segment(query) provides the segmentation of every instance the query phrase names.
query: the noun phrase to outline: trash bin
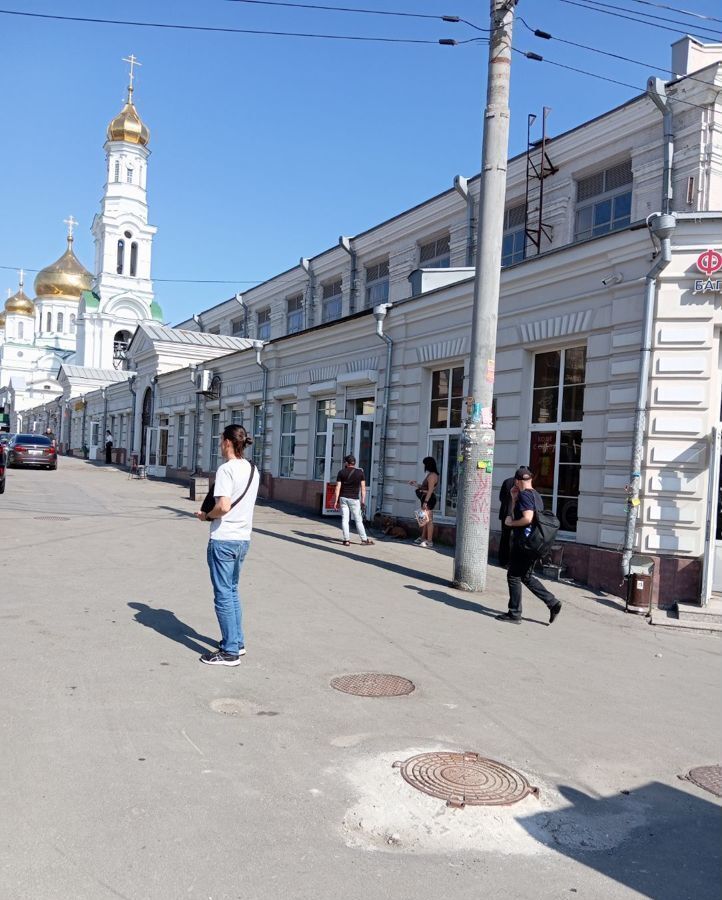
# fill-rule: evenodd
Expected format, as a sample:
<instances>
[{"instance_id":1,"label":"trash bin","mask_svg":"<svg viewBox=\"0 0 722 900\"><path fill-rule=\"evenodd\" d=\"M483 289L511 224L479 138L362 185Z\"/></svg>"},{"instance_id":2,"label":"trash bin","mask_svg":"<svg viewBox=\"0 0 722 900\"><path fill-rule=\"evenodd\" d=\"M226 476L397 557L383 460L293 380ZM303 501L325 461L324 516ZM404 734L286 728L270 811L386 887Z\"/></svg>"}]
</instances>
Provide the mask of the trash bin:
<instances>
[{"instance_id":1,"label":"trash bin","mask_svg":"<svg viewBox=\"0 0 722 900\"><path fill-rule=\"evenodd\" d=\"M627 587L626 612L648 615L652 613L652 590L655 565L653 558L634 554L631 558Z\"/></svg>"}]
</instances>

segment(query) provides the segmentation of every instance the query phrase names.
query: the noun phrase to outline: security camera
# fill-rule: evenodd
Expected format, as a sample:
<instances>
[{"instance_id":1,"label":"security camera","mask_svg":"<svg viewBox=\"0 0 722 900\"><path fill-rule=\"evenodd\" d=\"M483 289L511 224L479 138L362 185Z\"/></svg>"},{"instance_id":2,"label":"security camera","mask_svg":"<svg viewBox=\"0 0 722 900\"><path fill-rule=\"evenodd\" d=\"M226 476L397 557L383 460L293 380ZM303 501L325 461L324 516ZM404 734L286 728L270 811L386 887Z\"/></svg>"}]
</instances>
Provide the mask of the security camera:
<instances>
[{"instance_id":1,"label":"security camera","mask_svg":"<svg viewBox=\"0 0 722 900\"><path fill-rule=\"evenodd\" d=\"M606 286L615 285L621 283L624 279L622 274L618 272L614 272L604 277L601 281L602 285Z\"/></svg>"}]
</instances>

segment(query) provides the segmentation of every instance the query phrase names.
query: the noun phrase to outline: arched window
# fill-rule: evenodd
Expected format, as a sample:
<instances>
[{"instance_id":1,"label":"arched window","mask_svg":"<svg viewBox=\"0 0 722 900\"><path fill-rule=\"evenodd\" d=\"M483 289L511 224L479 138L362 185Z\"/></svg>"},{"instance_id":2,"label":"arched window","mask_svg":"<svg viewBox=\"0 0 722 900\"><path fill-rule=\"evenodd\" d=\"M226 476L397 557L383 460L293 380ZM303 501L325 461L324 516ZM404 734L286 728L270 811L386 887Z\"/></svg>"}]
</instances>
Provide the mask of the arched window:
<instances>
[{"instance_id":1,"label":"arched window","mask_svg":"<svg viewBox=\"0 0 722 900\"><path fill-rule=\"evenodd\" d=\"M72 313L70 316L70 332L71 334L75 334L76 328L76 316Z\"/></svg>"},{"instance_id":2,"label":"arched window","mask_svg":"<svg viewBox=\"0 0 722 900\"><path fill-rule=\"evenodd\" d=\"M115 162L114 169L114 180L115 182L119 182L120 178L120 162L116 160Z\"/></svg>"},{"instance_id":3,"label":"arched window","mask_svg":"<svg viewBox=\"0 0 722 900\"><path fill-rule=\"evenodd\" d=\"M20 339L24 339L24 323L19 321L18 326L18 338Z\"/></svg>"},{"instance_id":4,"label":"arched window","mask_svg":"<svg viewBox=\"0 0 722 900\"><path fill-rule=\"evenodd\" d=\"M52 329L52 320L51 313L49 310L46 315L46 331L50 332Z\"/></svg>"},{"instance_id":5,"label":"arched window","mask_svg":"<svg viewBox=\"0 0 722 900\"><path fill-rule=\"evenodd\" d=\"M132 242L130 250L130 275L134 277L136 276L137 266L138 246L136 242Z\"/></svg>"},{"instance_id":6,"label":"arched window","mask_svg":"<svg viewBox=\"0 0 722 900\"><path fill-rule=\"evenodd\" d=\"M64 315L61 311L57 316L57 331L61 333L64 331Z\"/></svg>"},{"instance_id":7,"label":"arched window","mask_svg":"<svg viewBox=\"0 0 722 900\"><path fill-rule=\"evenodd\" d=\"M116 268L117 274L123 274L124 260L124 255L125 243L123 239L119 239L117 246L117 264Z\"/></svg>"},{"instance_id":8,"label":"arched window","mask_svg":"<svg viewBox=\"0 0 722 900\"><path fill-rule=\"evenodd\" d=\"M132 184L133 182L133 170L131 167L127 167L126 174L127 172L127 183Z\"/></svg>"}]
</instances>

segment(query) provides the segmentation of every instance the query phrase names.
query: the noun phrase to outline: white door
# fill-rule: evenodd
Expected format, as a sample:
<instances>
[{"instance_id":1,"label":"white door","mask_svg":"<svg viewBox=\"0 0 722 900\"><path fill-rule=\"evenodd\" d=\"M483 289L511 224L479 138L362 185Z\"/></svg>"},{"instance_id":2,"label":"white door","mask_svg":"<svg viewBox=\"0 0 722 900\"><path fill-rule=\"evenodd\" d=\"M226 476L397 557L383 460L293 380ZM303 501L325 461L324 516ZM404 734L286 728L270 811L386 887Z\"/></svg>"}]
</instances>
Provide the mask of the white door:
<instances>
[{"instance_id":1,"label":"white door","mask_svg":"<svg viewBox=\"0 0 722 900\"><path fill-rule=\"evenodd\" d=\"M146 465L149 470L157 465L158 451L158 427L147 426L145 437L146 459Z\"/></svg>"},{"instance_id":2,"label":"white door","mask_svg":"<svg viewBox=\"0 0 722 900\"><path fill-rule=\"evenodd\" d=\"M374 483L373 474L374 422L374 415L357 415L355 419L355 424L353 446L353 452L357 461L357 466L364 471L367 492L366 503L366 516L373 507L373 499Z\"/></svg>"},{"instance_id":3,"label":"white door","mask_svg":"<svg viewBox=\"0 0 722 900\"><path fill-rule=\"evenodd\" d=\"M100 423L96 421L91 421L90 425L89 458L92 460L96 459L96 454L100 444Z\"/></svg>"},{"instance_id":4,"label":"white door","mask_svg":"<svg viewBox=\"0 0 722 900\"><path fill-rule=\"evenodd\" d=\"M343 466L343 458L350 452L351 432L352 421L345 419L334 418L327 421L324 474L324 490L322 508L322 515L340 515L340 511L334 510L334 499L337 473Z\"/></svg>"},{"instance_id":5,"label":"white door","mask_svg":"<svg viewBox=\"0 0 722 900\"><path fill-rule=\"evenodd\" d=\"M165 477L168 457L168 427L164 426L160 427L149 427L147 430L147 441L146 445L149 449L147 470L148 474L158 477Z\"/></svg>"}]
</instances>

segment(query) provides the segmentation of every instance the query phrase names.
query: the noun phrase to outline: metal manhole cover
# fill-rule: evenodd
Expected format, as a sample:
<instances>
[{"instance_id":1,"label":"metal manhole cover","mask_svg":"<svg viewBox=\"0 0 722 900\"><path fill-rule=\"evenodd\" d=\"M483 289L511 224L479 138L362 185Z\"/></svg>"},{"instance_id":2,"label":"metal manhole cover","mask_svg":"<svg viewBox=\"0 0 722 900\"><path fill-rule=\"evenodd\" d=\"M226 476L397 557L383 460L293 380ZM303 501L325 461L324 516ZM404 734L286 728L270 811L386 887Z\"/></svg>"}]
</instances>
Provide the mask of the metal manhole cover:
<instances>
[{"instance_id":1,"label":"metal manhole cover","mask_svg":"<svg viewBox=\"0 0 722 900\"><path fill-rule=\"evenodd\" d=\"M539 789L530 785L522 774L497 761L481 757L475 752L432 752L419 755L402 762L394 762L394 767L400 768L403 778L413 787L429 795L446 801L448 806L462 808L466 805L510 805L519 801L529 794L539 795Z\"/></svg>"},{"instance_id":2,"label":"metal manhole cover","mask_svg":"<svg viewBox=\"0 0 722 900\"><path fill-rule=\"evenodd\" d=\"M402 677L388 674L368 673L359 673L340 676L333 678L330 683L331 687L345 693L366 697L385 697L406 695L411 693L416 689L412 681Z\"/></svg>"},{"instance_id":3,"label":"metal manhole cover","mask_svg":"<svg viewBox=\"0 0 722 900\"><path fill-rule=\"evenodd\" d=\"M69 517L64 516L52 515L42 515L40 516L35 516L34 518L35 520L54 521L69 521Z\"/></svg>"},{"instance_id":4,"label":"metal manhole cover","mask_svg":"<svg viewBox=\"0 0 722 900\"><path fill-rule=\"evenodd\" d=\"M722 766L717 765L692 768L685 778L699 787L713 794L718 797L722 797Z\"/></svg>"}]
</instances>

